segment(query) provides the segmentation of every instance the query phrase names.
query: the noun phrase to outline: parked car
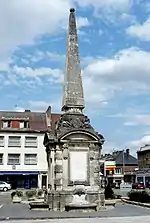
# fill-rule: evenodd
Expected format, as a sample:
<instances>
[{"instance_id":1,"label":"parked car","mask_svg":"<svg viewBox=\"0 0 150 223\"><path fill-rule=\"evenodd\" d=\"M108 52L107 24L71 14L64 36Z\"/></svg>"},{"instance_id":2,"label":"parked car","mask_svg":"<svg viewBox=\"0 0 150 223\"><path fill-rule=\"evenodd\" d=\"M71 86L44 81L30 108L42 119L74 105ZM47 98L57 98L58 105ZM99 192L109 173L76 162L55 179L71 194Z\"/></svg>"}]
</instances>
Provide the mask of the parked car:
<instances>
[{"instance_id":1,"label":"parked car","mask_svg":"<svg viewBox=\"0 0 150 223\"><path fill-rule=\"evenodd\" d=\"M146 182L146 186L145 184L146 188L149 188L150 190L150 182Z\"/></svg>"},{"instance_id":2,"label":"parked car","mask_svg":"<svg viewBox=\"0 0 150 223\"><path fill-rule=\"evenodd\" d=\"M120 189L120 183L116 182L114 188L116 189Z\"/></svg>"},{"instance_id":3,"label":"parked car","mask_svg":"<svg viewBox=\"0 0 150 223\"><path fill-rule=\"evenodd\" d=\"M120 189L132 189L132 184L130 183L124 182L126 183L121 183L120 185Z\"/></svg>"},{"instance_id":4,"label":"parked car","mask_svg":"<svg viewBox=\"0 0 150 223\"><path fill-rule=\"evenodd\" d=\"M140 183L133 183L132 185L132 189L145 189L145 186L143 182L138 182Z\"/></svg>"},{"instance_id":5,"label":"parked car","mask_svg":"<svg viewBox=\"0 0 150 223\"><path fill-rule=\"evenodd\" d=\"M3 181L0 181L0 190L3 191L7 191L11 189L11 184L8 183Z\"/></svg>"}]
</instances>

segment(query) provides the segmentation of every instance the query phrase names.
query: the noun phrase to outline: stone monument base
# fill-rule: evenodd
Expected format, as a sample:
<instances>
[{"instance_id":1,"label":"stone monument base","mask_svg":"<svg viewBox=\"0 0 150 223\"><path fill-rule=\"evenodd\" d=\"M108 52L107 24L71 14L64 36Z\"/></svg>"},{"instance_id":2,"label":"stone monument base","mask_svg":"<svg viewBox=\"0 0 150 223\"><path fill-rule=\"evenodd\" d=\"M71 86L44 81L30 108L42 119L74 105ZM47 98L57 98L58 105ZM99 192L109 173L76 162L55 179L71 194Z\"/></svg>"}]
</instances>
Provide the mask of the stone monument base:
<instances>
[{"instance_id":1,"label":"stone monument base","mask_svg":"<svg viewBox=\"0 0 150 223\"><path fill-rule=\"evenodd\" d=\"M87 204L71 204L73 203L65 205L65 211L70 212L90 212L97 211L97 204L93 203L95 204L89 204L91 203Z\"/></svg>"},{"instance_id":2,"label":"stone monument base","mask_svg":"<svg viewBox=\"0 0 150 223\"><path fill-rule=\"evenodd\" d=\"M49 209L53 211L65 211L65 208L67 204L72 205L73 200L73 196L74 196L72 191L50 191L47 196L47 202L49 206ZM86 192L86 200L89 204L87 205L90 205L90 204L94 206L94 204L95 204L98 210L102 207L106 206L105 205L104 193L101 191L97 192L93 191L89 192ZM76 205L79 206L79 204ZM84 204L86 205L88 204Z\"/></svg>"}]
</instances>

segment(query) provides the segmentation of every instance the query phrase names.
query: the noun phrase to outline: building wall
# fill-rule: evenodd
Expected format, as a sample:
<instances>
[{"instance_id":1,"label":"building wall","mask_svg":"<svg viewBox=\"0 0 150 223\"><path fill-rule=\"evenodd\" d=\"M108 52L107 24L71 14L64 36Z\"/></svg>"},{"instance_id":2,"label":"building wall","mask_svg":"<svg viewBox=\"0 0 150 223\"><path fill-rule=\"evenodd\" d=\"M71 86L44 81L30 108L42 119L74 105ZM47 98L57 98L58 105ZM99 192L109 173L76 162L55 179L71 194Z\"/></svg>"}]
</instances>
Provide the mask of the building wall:
<instances>
[{"instance_id":1,"label":"building wall","mask_svg":"<svg viewBox=\"0 0 150 223\"><path fill-rule=\"evenodd\" d=\"M0 172L7 171L14 171L12 172L19 171L26 171L28 172L33 171L37 171L41 172L38 177L38 181L39 187L41 187L41 183L42 173L46 173L47 175L47 162L45 148L43 145L43 142L44 134L38 133L39 134L33 133L35 134L29 133L5 133L1 132L0 134L0 138L2 136L4 136L4 146L0 146L0 154L3 154L3 164L0 165ZM21 146L19 147L9 147L8 144L8 140L9 136L21 136ZM28 165L24 164L24 158L25 154L37 154L37 164L35 165ZM20 154L20 164L18 165L8 165L8 154ZM25 147L25 136L29 136L32 137L36 136L37 138L37 147L31 148L33 147Z\"/></svg>"},{"instance_id":2,"label":"building wall","mask_svg":"<svg viewBox=\"0 0 150 223\"><path fill-rule=\"evenodd\" d=\"M150 149L142 151L138 151L138 161L139 169L146 168L150 168Z\"/></svg>"},{"instance_id":3,"label":"building wall","mask_svg":"<svg viewBox=\"0 0 150 223\"><path fill-rule=\"evenodd\" d=\"M118 165L116 167L117 170L120 170L121 173L125 172L123 173L129 172L127 173L132 172L136 171L135 170L136 167L137 169L137 165L133 166L135 165L130 165L128 166L124 165L126 166Z\"/></svg>"}]
</instances>

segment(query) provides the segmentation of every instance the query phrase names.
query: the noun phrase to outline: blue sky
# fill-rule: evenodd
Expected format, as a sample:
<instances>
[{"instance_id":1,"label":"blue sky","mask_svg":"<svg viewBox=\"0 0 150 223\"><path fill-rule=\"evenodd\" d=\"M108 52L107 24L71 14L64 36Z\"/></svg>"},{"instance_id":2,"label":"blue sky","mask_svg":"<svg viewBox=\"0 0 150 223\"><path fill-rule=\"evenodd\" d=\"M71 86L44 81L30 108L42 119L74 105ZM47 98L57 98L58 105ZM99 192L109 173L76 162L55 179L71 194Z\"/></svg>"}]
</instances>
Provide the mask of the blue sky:
<instances>
[{"instance_id":1,"label":"blue sky","mask_svg":"<svg viewBox=\"0 0 150 223\"><path fill-rule=\"evenodd\" d=\"M133 155L139 147L146 143L150 143L150 0L57 0L53 1L49 0L6 0L0 2L0 31L1 35L0 48L0 89L1 99L0 110L21 110L28 109L40 111L44 111L51 104L53 112L60 112L62 96L63 74L65 70L65 58L67 39L67 31L69 11L69 7L75 7L77 20L79 40L79 45L83 75L84 89L86 105L85 113L89 116L93 125L100 133L104 134L106 141L103 152L111 151L115 148L124 149L127 147L131 148Z\"/></svg>"}]
</instances>

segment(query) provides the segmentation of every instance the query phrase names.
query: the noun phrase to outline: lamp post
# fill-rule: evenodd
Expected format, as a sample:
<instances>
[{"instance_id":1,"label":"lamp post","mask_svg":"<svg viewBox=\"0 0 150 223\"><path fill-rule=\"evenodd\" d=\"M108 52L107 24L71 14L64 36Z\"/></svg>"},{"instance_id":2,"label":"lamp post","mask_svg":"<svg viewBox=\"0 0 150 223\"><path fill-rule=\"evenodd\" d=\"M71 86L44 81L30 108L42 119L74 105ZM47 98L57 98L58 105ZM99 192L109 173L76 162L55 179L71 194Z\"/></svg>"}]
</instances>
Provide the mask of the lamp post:
<instances>
[{"instance_id":1,"label":"lamp post","mask_svg":"<svg viewBox=\"0 0 150 223\"><path fill-rule=\"evenodd\" d=\"M122 156L123 160L123 181L124 183L124 179L125 167L125 162L124 155L124 151L123 149L122 154L123 158Z\"/></svg>"}]
</instances>

